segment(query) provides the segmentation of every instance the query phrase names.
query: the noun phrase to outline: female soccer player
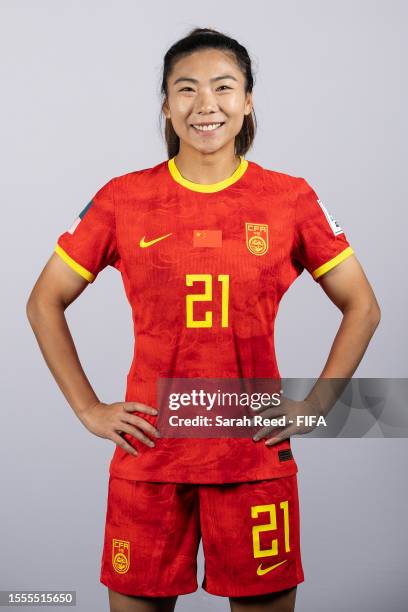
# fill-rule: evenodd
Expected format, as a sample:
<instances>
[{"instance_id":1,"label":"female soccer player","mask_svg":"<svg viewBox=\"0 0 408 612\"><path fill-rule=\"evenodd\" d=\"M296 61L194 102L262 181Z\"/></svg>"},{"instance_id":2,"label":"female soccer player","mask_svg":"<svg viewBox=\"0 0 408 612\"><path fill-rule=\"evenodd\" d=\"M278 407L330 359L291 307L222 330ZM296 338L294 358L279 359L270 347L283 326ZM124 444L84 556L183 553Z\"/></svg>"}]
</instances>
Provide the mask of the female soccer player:
<instances>
[{"instance_id":1,"label":"female soccer player","mask_svg":"<svg viewBox=\"0 0 408 612\"><path fill-rule=\"evenodd\" d=\"M263 168L245 158L255 134L251 61L245 48L232 38L211 29L196 29L173 45L165 54L162 87L168 159L151 168L132 172L110 179L83 209L70 228L59 236L55 250L35 284L27 304L28 317L46 362L72 409L90 433L112 440L116 446L110 467L105 536L100 581L108 587L111 612L174 611L177 596L197 590L196 567L197 550L202 536L205 561L203 588L212 594L229 597L231 610L293 611L297 585L304 580L300 552L297 466L290 448L290 433L272 438L205 436L159 436L158 379L280 379L272 337L280 298L305 268L344 315L320 378L348 379L356 369L379 322L379 307L363 271L340 226L327 211L305 179ZM125 400L107 404L99 399L83 371L63 312L108 264L120 272L132 310L136 340L134 358L128 374ZM289 401L290 414L319 414L309 396L302 402Z\"/></svg>"}]
</instances>

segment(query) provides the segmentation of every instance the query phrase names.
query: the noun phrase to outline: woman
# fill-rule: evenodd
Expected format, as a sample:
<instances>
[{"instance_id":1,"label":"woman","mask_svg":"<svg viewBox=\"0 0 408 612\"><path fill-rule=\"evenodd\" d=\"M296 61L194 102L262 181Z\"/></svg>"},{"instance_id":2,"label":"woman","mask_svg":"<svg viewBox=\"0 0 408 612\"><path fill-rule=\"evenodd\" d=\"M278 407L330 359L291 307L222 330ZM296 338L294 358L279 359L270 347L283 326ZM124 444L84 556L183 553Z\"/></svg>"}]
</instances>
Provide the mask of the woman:
<instances>
[{"instance_id":1,"label":"woman","mask_svg":"<svg viewBox=\"0 0 408 612\"><path fill-rule=\"evenodd\" d=\"M251 61L245 48L233 39L210 29L196 29L171 47L164 58L162 89L168 159L152 168L115 177L103 186L79 215L70 229L60 236L52 256L34 286L27 305L27 314L48 366L76 415L91 433L111 440L117 445L111 462L101 582L108 586L111 611L174 610L177 596L197 590L196 557L201 535L206 560L203 587L211 593L230 597L231 610L294 610L297 584L304 580L300 554L297 467L290 448L290 427L265 443L265 429L256 437L189 436L163 435L158 381L182 379L280 379L273 344L274 322L281 297L305 267L342 312L342 321L320 379L347 379L354 373L378 324L380 307L344 233L304 179L265 169L243 157L253 142L255 131ZM63 312L108 264L120 271L133 314L136 341L134 357L128 376L125 402L101 403L82 370ZM303 402L287 401L288 414L325 414L331 403L311 393ZM264 414L278 414L273 407Z\"/></svg>"}]
</instances>

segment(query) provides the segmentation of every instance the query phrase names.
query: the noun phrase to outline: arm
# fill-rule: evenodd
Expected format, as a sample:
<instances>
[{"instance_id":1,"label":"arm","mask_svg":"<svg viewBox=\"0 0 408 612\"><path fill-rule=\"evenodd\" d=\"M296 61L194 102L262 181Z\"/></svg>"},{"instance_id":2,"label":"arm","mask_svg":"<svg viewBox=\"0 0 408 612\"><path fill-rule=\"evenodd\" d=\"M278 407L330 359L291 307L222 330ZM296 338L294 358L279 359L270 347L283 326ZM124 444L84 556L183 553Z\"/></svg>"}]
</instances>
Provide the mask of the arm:
<instances>
[{"instance_id":1,"label":"arm","mask_svg":"<svg viewBox=\"0 0 408 612\"><path fill-rule=\"evenodd\" d=\"M66 265L58 255L54 253L42 271L31 292L26 307L27 316L38 343L43 356L50 370L62 392L76 414L80 419L88 407L100 401L91 386L82 368L64 313L65 309L84 291L88 284L86 280Z\"/></svg>"},{"instance_id":2,"label":"arm","mask_svg":"<svg viewBox=\"0 0 408 612\"><path fill-rule=\"evenodd\" d=\"M333 406L353 375L364 355L371 339L380 321L381 311L371 286L357 258L353 255L321 277L320 284L328 297L342 311L343 317L333 343L328 358L318 380L308 395L305 401L316 402L320 414L326 415ZM320 379L331 379L330 384L320 382Z\"/></svg>"},{"instance_id":3,"label":"arm","mask_svg":"<svg viewBox=\"0 0 408 612\"><path fill-rule=\"evenodd\" d=\"M313 426L296 426L296 416L326 416L342 393L359 364L380 321L380 309L372 289L357 258L353 255L320 277L319 282L328 297L344 314L330 351L328 358L319 378L305 399L299 402L285 397L280 406L264 411L264 416L275 418L284 415L293 422L268 439L264 444L271 445L278 443L294 434L306 433L312 430ZM256 441L266 437L273 431L273 427L267 426L260 429L252 438Z\"/></svg>"},{"instance_id":4,"label":"arm","mask_svg":"<svg viewBox=\"0 0 408 612\"><path fill-rule=\"evenodd\" d=\"M320 285L332 302L341 310L343 317L325 365L318 380L305 400L304 410L311 409L324 416L333 406L357 368L380 321L380 309L368 280L349 243L343 230L326 208L313 189L305 180L301 179L298 185L298 193L295 226L295 257L309 272Z\"/></svg>"},{"instance_id":5,"label":"arm","mask_svg":"<svg viewBox=\"0 0 408 612\"><path fill-rule=\"evenodd\" d=\"M132 425L137 425L155 436L156 429L145 420L129 413L135 410L149 414L156 414L155 410L137 402L120 402L109 405L100 402L81 365L64 313L65 309L82 293L89 283L63 261L59 255L53 253L33 287L26 306L26 313L44 358L59 387L78 418L93 434L110 439L127 451L136 454L134 450L118 432L126 431L150 446L151 440Z\"/></svg>"}]
</instances>

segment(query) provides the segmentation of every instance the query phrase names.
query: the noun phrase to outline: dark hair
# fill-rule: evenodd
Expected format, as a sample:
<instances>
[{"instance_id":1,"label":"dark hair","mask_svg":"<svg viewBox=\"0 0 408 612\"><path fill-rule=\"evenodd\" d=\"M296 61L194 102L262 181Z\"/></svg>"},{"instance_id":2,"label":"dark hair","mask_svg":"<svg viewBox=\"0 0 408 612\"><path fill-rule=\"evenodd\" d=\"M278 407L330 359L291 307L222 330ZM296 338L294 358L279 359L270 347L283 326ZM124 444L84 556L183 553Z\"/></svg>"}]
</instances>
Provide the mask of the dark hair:
<instances>
[{"instance_id":1,"label":"dark hair","mask_svg":"<svg viewBox=\"0 0 408 612\"><path fill-rule=\"evenodd\" d=\"M200 28L195 28L189 34L172 45L164 56L161 90L163 101L168 96L167 79L177 59L200 49L220 49L232 53L237 63L245 76L245 93L252 92L254 81L252 71L251 60L245 47L236 40L224 34L212 29ZM252 145L256 130L256 119L254 109L249 116L245 114L242 127L235 139L235 155L244 155ZM175 157L179 150L180 141L175 131L170 119L166 119L164 133L169 158Z\"/></svg>"}]
</instances>

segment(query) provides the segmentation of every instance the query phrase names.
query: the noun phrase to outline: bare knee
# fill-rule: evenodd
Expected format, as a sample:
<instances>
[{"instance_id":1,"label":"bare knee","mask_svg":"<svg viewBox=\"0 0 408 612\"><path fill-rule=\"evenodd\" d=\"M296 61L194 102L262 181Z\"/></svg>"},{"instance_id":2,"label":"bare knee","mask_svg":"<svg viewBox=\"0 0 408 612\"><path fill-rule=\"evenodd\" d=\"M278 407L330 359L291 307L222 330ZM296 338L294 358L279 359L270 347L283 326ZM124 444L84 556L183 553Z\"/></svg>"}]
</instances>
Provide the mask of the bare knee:
<instances>
[{"instance_id":1,"label":"bare knee","mask_svg":"<svg viewBox=\"0 0 408 612\"><path fill-rule=\"evenodd\" d=\"M294 612L297 589L297 587L292 588L263 595L233 598L229 597L231 612Z\"/></svg>"},{"instance_id":2,"label":"bare knee","mask_svg":"<svg viewBox=\"0 0 408 612\"><path fill-rule=\"evenodd\" d=\"M173 612L176 604L177 596L171 597L151 597L133 596L127 595L108 589L109 596L110 612Z\"/></svg>"}]
</instances>

